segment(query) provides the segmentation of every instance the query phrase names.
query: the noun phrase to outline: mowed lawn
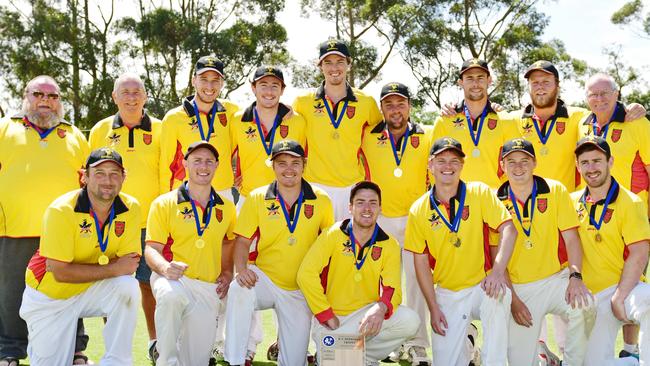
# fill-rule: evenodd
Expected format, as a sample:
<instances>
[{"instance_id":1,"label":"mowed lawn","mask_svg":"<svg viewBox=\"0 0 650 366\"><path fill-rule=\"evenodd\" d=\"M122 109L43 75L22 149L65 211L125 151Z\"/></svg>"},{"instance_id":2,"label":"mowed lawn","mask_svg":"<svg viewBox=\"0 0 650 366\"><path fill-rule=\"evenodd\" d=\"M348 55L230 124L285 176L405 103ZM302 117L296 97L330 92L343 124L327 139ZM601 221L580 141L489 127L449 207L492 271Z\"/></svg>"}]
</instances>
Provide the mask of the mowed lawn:
<instances>
[{"instance_id":1,"label":"mowed lawn","mask_svg":"<svg viewBox=\"0 0 650 366\"><path fill-rule=\"evenodd\" d=\"M103 323L101 318L85 319L86 332L90 336L90 340L86 354L97 363L104 351L103 339L102 335ZM277 364L266 360L266 351L268 347L276 338L276 332L271 311L263 311L264 339L262 343L258 346L257 355L253 364L259 366L268 366ZM149 365L146 355L148 339L144 317L142 312L140 311L133 344L133 355L134 365L141 366ZM557 353L557 349L552 332L553 322L549 320L549 347L553 352ZM617 354L622 347L622 338L620 332L617 339L616 350ZM479 329L479 345L481 344L480 323L476 322ZM409 363L402 361L399 365L409 365ZM221 365L228 365L222 361ZM396 365L387 363L386 365ZM313 348L312 344L309 348ZM314 349L311 349L312 354Z\"/></svg>"}]
</instances>

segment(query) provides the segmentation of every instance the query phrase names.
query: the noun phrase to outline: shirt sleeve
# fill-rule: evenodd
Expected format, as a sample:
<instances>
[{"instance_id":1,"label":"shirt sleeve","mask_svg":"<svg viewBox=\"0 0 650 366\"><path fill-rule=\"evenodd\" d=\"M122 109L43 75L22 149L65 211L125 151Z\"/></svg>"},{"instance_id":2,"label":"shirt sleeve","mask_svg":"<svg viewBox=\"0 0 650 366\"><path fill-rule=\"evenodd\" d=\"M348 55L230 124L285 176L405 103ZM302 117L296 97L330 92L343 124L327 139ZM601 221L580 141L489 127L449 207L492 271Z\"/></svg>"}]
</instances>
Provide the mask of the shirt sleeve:
<instances>
[{"instance_id":1,"label":"shirt sleeve","mask_svg":"<svg viewBox=\"0 0 650 366\"><path fill-rule=\"evenodd\" d=\"M129 209L125 222L126 226L125 231L126 237L123 238L122 244L117 251L117 256L121 257L130 253L136 253L142 256L141 237L141 230L140 226L142 221L142 211L140 205L134 202ZM116 217L116 221L120 220ZM117 224L113 221L113 225Z\"/></svg>"},{"instance_id":2,"label":"shirt sleeve","mask_svg":"<svg viewBox=\"0 0 650 366\"><path fill-rule=\"evenodd\" d=\"M421 227L420 221L422 213L421 215L419 208L420 201L416 201L411 207L409 211L405 232L405 236L404 249L419 254L424 254L426 247L426 237Z\"/></svg>"},{"instance_id":3,"label":"shirt sleeve","mask_svg":"<svg viewBox=\"0 0 650 366\"><path fill-rule=\"evenodd\" d=\"M169 225L169 219L167 216L167 211L163 196L161 196L152 203L149 213L147 222L146 237L146 241L153 241L165 245L170 234Z\"/></svg>"},{"instance_id":4,"label":"shirt sleeve","mask_svg":"<svg viewBox=\"0 0 650 366\"><path fill-rule=\"evenodd\" d=\"M244 201L239 213L239 219L234 228L234 233L245 238L251 239L259 227L258 206L258 196L252 195Z\"/></svg>"},{"instance_id":5,"label":"shirt sleeve","mask_svg":"<svg viewBox=\"0 0 650 366\"><path fill-rule=\"evenodd\" d=\"M374 126L381 122L383 118L382 114L374 98L368 96L368 102L370 111L368 123L369 126Z\"/></svg>"},{"instance_id":6,"label":"shirt sleeve","mask_svg":"<svg viewBox=\"0 0 650 366\"><path fill-rule=\"evenodd\" d=\"M400 305L402 300L401 289L401 258L399 245L393 238L385 249L387 249L387 256L385 265L380 276L381 286L382 291L380 301L386 305L388 309L385 316L385 320L391 317L396 308Z\"/></svg>"},{"instance_id":7,"label":"shirt sleeve","mask_svg":"<svg viewBox=\"0 0 650 366\"><path fill-rule=\"evenodd\" d=\"M159 171L160 191L161 193L168 192L173 189L174 184L173 179L173 166L179 151L183 148L177 140L177 134L175 130L175 122L173 116L169 113L163 118L160 136L160 158Z\"/></svg>"},{"instance_id":8,"label":"shirt sleeve","mask_svg":"<svg viewBox=\"0 0 650 366\"><path fill-rule=\"evenodd\" d=\"M636 135L639 140L639 154L643 164L647 166L650 165L650 121L645 117L640 119L641 121L639 129L640 131Z\"/></svg>"},{"instance_id":9,"label":"shirt sleeve","mask_svg":"<svg viewBox=\"0 0 650 366\"><path fill-rule=\"evenodd\" d=\"M501 200L499 200L495 192L493 192L487 185L480 183L481 207L483 219L491 229L496 230L498 229L500 225L507 221L511 221L512 217Z\"/></svg>"},{"instance_id":10,"label":"shirt sleeve","mask_svg":"<svg viewBox=\"0 0 650 366\"><path fill-rule=\"evenodd\" d=\"M74 260L75 246L75 234L74 229L76 225L68 220L66 213L61 209L50 206L46 210L43 219L43 232L48 234L41 236L40 247L39 246L41 256L63 262L70 263ZM93 233L96 231L93 226Z\"/></svg>"},{"instance_id":11,"label":"shirt sleeve","mask_svg":"<svg viewBox=\"0 0 650 366\"><path fill-rule=\"evenodd\" d=\"M635 195L634 199L628 209L624 209L624 217L620 224L623 240L626 246L632 244L645 240L650 240L650 225L647 218L647 210L644 202Z\"/></svg>"},{"instance_id":12,"label":"shirt sleeve","mask_svg":"<svg viewBox=\"0 0 650 366\"><path fill-rule=\"evenodd\" d=\"M557 212L558 218L557 216L558 227L560 231L563 231L574 228L578 228L580 225L577 214L573 205L573 202L567 190L563 185L559 184L557 187L556 198L557 206L558 204Z\"/></svg>"},{"instance_id":13,"label":"shirt sleeve","mask_svg":"<svg viewBox=\"0 0 650 366\"><path fill-rule=\"evenodd\" d=\"M235 232L234 230L238 222L236 210L235 205L230 202L228 202L228 206L227 210L230 214L229 220L229 224L225 236L227 240L231 240L235 239Z\"/></svg>"},{"instance_id":14,"label":"shirt sleeve","mask_svg":"<svg viewBox=\"0 0 650 366\"><path fill-rule=\"evenodd\" d=\"M299 269L297 275L297 282L302 292L309 307L319 321L323 323L330 319L335 315L331 306L326 297L321 281L321 275L324 269L329 265L333 248L334 240L329 240L330 230L320 234L305 256Z\"/></svg>"},{"instance_id":15,"label":"shirt sleeve","mask_svg":"<svg viewBox=\"0 0 650 366\"><path fill-rule=\"evenodd\" d=\"M328 196L322 197L323 216L319 228L322 233L324 231L328 228L333 225L335 221L334 219L333 206L331 200Z\"/></svg>"}]
</instances>

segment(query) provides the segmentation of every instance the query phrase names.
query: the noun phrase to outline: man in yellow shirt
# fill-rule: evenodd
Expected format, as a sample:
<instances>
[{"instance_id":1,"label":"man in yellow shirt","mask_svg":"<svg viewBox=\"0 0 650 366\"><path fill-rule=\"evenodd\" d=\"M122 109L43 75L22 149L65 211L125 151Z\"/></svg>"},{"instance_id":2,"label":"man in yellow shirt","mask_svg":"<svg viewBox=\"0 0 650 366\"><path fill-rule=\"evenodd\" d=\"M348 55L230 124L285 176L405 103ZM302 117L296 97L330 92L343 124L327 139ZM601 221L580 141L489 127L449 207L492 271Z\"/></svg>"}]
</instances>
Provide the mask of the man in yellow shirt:
<instances>
[{"instance_id":1,"label":"man in yellow shirt","mask_svg":"<svg viewBox=\"0 0 650 366\"><path fill-rule=\"evenodd\" d=\"M434 124L433 138L434 140L444 137L450 137L456 139L464 146L468 152L461 178L465 181L477 181L484 182L493 189L499 188L502 172L499 171L499 152L504 142L517 136L516 128L507 113L493 110L488 95L488 88L492 82L488 65L486 61L477 59L470 59L463 62L458 79L458 85L462 87L464 95L464 100L456 106L453 115L439 117Z\"/></svg>"},{"instance_id":2,"label":"man in yellow shirt","mask_svg":"<svg viewBox=\"0 0 650 366\"><path fill-rule=\"evenodd\" d=\"M352 186L349 199L350 218L336 223L322 233L306 254L298 272L297 281L315 318L313 335L317 345L323 336L335 334L358 334L365 339L366 365L376 365L393 351L414 335L419 324L419 318L413 310L399 305L401 301L400 247L396 240L387 234L376 222L381 209L381 190L375 183L364 181Z\"/></svg>"},{"instance_id":3,"label":"man in yellow shirt","mask_svg":"<svg viewBox=\"0 0 650 366\"><path fill-rule=\"evenodd\" d=\"M233 171L229 162L232 152L230 129L233 120L233 116L238 109L237 105L227 100L217 99L224 84L224 63L214 56L203 56L195 63L195 72L191 82L196 92L191 96L184 98L181 105L167 112L163 119L160 140L160 192L167 192L179 186L188 177L182 165L184 153L188 146L197 141L208 141L216 148L223 162L217 170L213 184L219 195L233 202L231 188L233 184Z\"/></svg>"},{"instance_id":4,"label":"man in yellow shirt","mask_svg":"<svg viewBox=\"0 0 650 366\"><path fill-rule=\"evenodd\" d=\"M417 279L430 311L432 334L433 365L469 365L471 353L463 347L470 322L475 319L482 320L483 336L482 361L489 365L507 365L508 323L511 294L507 286L505 270L512 253L517 234L509 213L493 192L486 184L479 182L466 183L460 180L465 155L461 143L449 136L434 141L429 162L429 168L433 174L436 182L432 189L414 202L410 209L406 230L405 249L413 252ZM498 231L500 235L499 243L493 260L490 259L488 230Z\"/></svg>"},{"instance_id":5,"label":"man in yellow shirt","mask_svg":"<svg viewBox=\"0 0 650 366\"><path fill-rule=\"evenodd\" d=\"M650 357L650 343L645 335L650 334L650 286L640 280L648 262L650 231L645 204L640 198L621 185L610 175L615 161L610 146L602 137L589 136L580 140L575 149L576 165L587 187L572 194L574 208L578 214L580 225L579 230L584 250L583 274L586 286L594 293L597 308L595 321L587 345L585 365L638 365L639 361L635 357L613 358L617 331L623 324L632 323L639 325L641 330L640 357L641 364L647 364Z\"/></svg>"},{"instance_id":6,"label":"man in yellow shirt","mask_svg":"<svg viewBox=\"0 0 650 366\"><path fill-rule=\"evenodd\" d=\"M157 332L158 366L177 365L206 365L209 361L217 329L217 314L224 301L232 275L232 243L236 214L234 204L217 193L212 187L212 181L219 164L219 153L213 145L206 141L199 141L190 145L185 153L183 163L188 179L176 189L160 196L153 203L149 212L145 253L147 262L152 270L151 285L156 302L155 323Z\"/></svg>"},{"instance_id":7,"label":"man in yellow shirt","mask_svg":"<svg viewBox=\"0 0 650 366\"><path fill-rule=\"evenodd\" d=\"M318 89L297 97L293 105L294 110L306 119L306 150L309 161L305 173L305 179L314 185L326 191L332 200L336 221L348 216L347 200L350 187L364 178L363 168L358 158L363 130L366 125L371 128L381 121L382 117L374 99L361 91L353 88L347 83L346 78L352 59L346 43L336 40L330 40L321 44L318 65L325 79Z\"/></svg>"},{"instance_id":8,"label":"man in yellow shirt","mask_svg":"<svg viewBox=\"0 0 650 366\"><path fill-rule=\"evenodd\" d=\"M120 153L124 161L124 166L128 176L123 186L123 192L135 197L141 205L142 212L141 233L141 250L144 251L146 221L151 203L159 194L159 184L158 180L160 151L160 133L161 121L148 114L144 107L147 100L147 93L143 82L138 75L130 73L124 73L115 80L112 97L119 111L114 115L97 122L90 131L89 140L91 149L97 149L103 147L110 147ZM149 337L148 354L149 359L155 359L155 341L156 337L154 319L155 300L151 291L150 282L151 271L142 255L135 277L138 279L142 297L142 306L144 313Z\"/></svg>"},{"instance_id":9,"label":"man in yellow shirt","mask_svg":"<svg viewBox=\"0 0 650 366\"><path fill-rule=\"evenodd\" d=\"M43 214L50 203L59 196L79 187L79 170L83 167L89 152L88 144L81 131L63 119L63 110L59 85L49 76L38 76L27 83L24 91L21 112L0 121L0 198L0 284L0 293L13 295L0 296L0 366L15 365L18 360L27 357L27 327L18 314L21 302L20 294L25 290L24 274L27 263L38 247ZM87 340L80 321L76 351L85 350Z\"/></svg>"},{"instance_id":10,"label":"man in yellow shirt","mask_svg":"<svg viewBox=\"0 0 650 366\"><path fill-rule=\"evenodd\" d=\"M431 136L431 129L410 120L410 93L407 86L393 81L381 87L380 104L384 120L372 129L368 128L364 130L362 149L366 170L367 179L377 183L383 191L382 211L378 218L381 227L391 235L403 246L407 215L411 204L427 190L427 160L432 141ZM415 276L412 252L402 250L402 263L406 278L405 282L406 304L424 320L429 315ZM429 359L425 351L430 345L426 321L422 321L415 337L407 341L402 350L414 365L429 364Z\"/></svg>"},{"instance_id":11,"label":"man in yellow shirt","mask_svg":"<svg viewBox=\"0 0 650 366\"><path fill-rule=\"evenodd\" d=\"M86 184L84 188L69 192L59 197L47 208L43 220L43 229L39 249L30 261L25 276L27 286L24 292L20 315L27 323L29 330L29 342L28 351L31 366L70 365L73 361L76 323L80 317L106 317L106 323L103 332L106 351L100 362L104 365L132 365L132 342L135 330L139 297L137 282L132 276L137 267L141 253L139 244L141 216L141 210L137 201L132 197L120 192L125 175L121 156L114 149L102 148L93 151L88 158L83 175Z\"/></svg>"},{"instance_id":12,"label":"man in yellow shirt","mask_svg":"<svg viewBox=\"0 0 650 366\"><path fill-rule=\"evenodd\" d=\"M534 175L536 163L536 153L531 142L522 138L517 138L505 142L502 152L501 167L508 179L496 192L499 198L510 212L518 232L512 257L508 265L508 273L511 284L512 300L509 330L508 360L510 365L538 365L537 347L541 326L547 314L551 313L565 317L569 323L569 332L564 350L564 365L582 365L585 350L584 343L578 342L581 334L585 333L585 319L591 309L593 299L582 281L582 249L578 232L578 219L572 208L572 201L565 187L559 182Z\"/></svg>"},{"instance_id":13,"label":"man in yellow shirt","mask_svg":"<svg viewBox=\"0 0 650 366\"><path fill-rule=\"evenodd\" d=\"M271 157L276 178L271 184L253 190L241 209L235 229L237 236L234 251L236 275L230 286L226 316L228 324L226 336L225 359L232 365L249 365L252 360L246 357L251 321L255 310L274 309L278 317L279 353L278 363L282 365L305 365L312 314L296 282L296 274L304 256L316 239L319 233L333 224L333 212L330 199L323 191L307 183L302 177L306 161L304 150L295 140L285 140L273 145ZM249 248L256 237L255 249L249 257Z\"/></svg>"}]
</instances>

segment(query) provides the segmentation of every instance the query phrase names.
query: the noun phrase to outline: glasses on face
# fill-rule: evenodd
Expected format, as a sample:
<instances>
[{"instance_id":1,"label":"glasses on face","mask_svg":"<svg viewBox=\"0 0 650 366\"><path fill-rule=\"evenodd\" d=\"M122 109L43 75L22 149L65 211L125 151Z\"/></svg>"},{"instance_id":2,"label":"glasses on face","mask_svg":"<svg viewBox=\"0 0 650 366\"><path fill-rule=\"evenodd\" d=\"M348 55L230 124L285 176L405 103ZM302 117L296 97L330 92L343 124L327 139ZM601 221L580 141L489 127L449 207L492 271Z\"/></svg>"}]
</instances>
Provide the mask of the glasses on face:
<instances>
[{"instance_id":1,"label":"glasses on face","mask_svg":"<svg viewBox=\"0 0 650 366\"><path fill-rule=\"evenodd\" d=\"M590 92L587 94L587 98L591 99L602 98L606 98L612 95L615 91L611 90L610 91Z\"/></svg>"},{"instance_id":2,"label":"glasses on face","mask_svg":"<svg viewBox=\"0 0 650 366\"><path fill-rule=\"evenodd\" d=\"M56 93L46 93L38 91L34 91L30 93L34 97L38 99L42 99L46 97L49 99L56 100L58 100L60 96Z\"/></svg>"}]
</instances>

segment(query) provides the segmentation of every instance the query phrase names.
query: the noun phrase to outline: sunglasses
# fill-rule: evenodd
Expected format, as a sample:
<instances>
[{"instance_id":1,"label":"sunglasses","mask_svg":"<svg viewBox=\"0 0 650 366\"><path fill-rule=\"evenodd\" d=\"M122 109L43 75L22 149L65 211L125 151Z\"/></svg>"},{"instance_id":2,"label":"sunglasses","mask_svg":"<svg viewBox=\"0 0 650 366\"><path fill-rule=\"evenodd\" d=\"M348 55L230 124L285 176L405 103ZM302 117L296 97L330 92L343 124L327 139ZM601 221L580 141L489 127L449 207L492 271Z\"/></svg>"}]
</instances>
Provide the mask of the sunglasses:
<instances>
[{"instance_id":1,"label":"sunglasses","mask_svg":"<svg viewBox=\"0 0 650 366\"><path fill-rule=\"evenodd\" d=\"M35 91L31 92L31 95L36 98L41 99L45 97L49 98L47 99L57 100L60 98L59 94L53 93L45 93L38 91Z\"/></svg>"}]
</instances>

